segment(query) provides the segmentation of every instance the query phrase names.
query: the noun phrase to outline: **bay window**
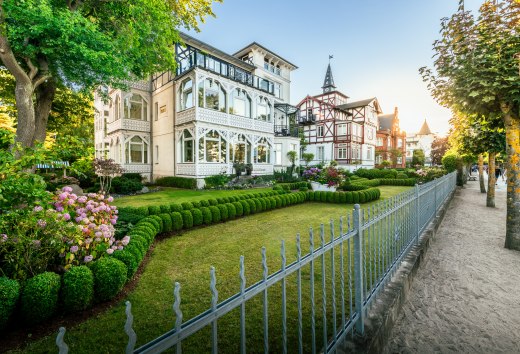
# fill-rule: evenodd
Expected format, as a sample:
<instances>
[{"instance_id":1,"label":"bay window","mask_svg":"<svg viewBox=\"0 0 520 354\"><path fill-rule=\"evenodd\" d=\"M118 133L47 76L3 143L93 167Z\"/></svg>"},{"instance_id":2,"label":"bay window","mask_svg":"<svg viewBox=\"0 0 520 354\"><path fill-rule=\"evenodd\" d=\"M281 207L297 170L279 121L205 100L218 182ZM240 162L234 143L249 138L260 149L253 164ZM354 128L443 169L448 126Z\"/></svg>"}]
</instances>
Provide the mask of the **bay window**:
<instances>
[{"instance_id":1,"label":"bay window","mask_svg":"<svg viewBox=\"0 0 520 354\"><path fill-rule=\"evenodd\" d=\"M148 144L142 138L138 136L133 136L125 145L125 163L130 164L135 163L140 164L144 164L148 163Z\"/></svg>"},{"instance_id":2,"label":"bay window","mask_svg":"<svg viewBox=\"0 0 520 354\"><path fill-rule=\"evenodd\" d=\"M255 163L270 163L270 146L266 138L262 138L258 143L256 148L255 149L255 157L254 159Z\"/></svg>"},{"instance_id":3,"label":"bay window","mask_svg":"<svg viewBox=\"0 0 520 354\"><path fill-rule=\"evenodd\" d=\"M138 120L147 121L148 115L148 105L146 100L139 94L131 94L125 98L125 101L123 109L124 117L126 119Z\"/></svg>"},{"instance_id":4,"label":"bay window","mask_svg":"<svg viewBox=\"0 0 520 354\"><path fill-rule=\"evenodd\" d=\"M264 121L271 121L271 114L272 108L270 103L268 99L262 96L258 97L256 101L257 105L256 104L257 110L257 114L256 119Z\"/></svg>"},{"instance_id":5,"label":"bay window","mask_svg":"<svg viewBox=\"0 0 520 354\"><path fill-rule=\"evenodd\" d=\"M188 78L181 83L180 90L180 110L183 110L188 109L193 107L193 82L191 78Z\"/></svg>"},{"instance_id":6,"label":"bay window","mask_svg":"<svg viewBox=\"0 0 520 354\"><path fill-rule=\"evenodd\" d=\"M226 111L226 93L220 83L212 79L207 78L203 81L199 83L198 94L198 105L199 107L217 110L224 112Z\"/></svg>"},{"instance_id":7,"label":"bay window","mask_svg":"<svg viewBox=\"0 0 520 354\"><path fill-rule=\"evenodd\" d=\"M185 129L182 134L181 137L181 143L180 141L181 147L181 161L184 163L193 163L194 161L194 139L192 135L189 131L190 130Z\"/></svg>"},{"instance_id":8,"label":"bay window","mask_svg":"<svg viewBox=\"0 0 520 354\"><path fill-rule=\"evenodd\" d=\"M199 161L204 162L221 163L225 163L227 160L226 156L227 150L227 143L225 139L221 137L219 133L215 130L211 130L199 139Z\"/></svg>"},{"instance_id":9,"label":"bay window","mask_svg":"<svg viewBox=\"0 0 520 354\"><path fill-rule=\"evenodd\" d=\"M238 89L233 90L232 97L232 101L229 114L232 114L246 117L251 118L251 99L245 90L240 89L236 88Z\"/></svg>"}]
</instances>

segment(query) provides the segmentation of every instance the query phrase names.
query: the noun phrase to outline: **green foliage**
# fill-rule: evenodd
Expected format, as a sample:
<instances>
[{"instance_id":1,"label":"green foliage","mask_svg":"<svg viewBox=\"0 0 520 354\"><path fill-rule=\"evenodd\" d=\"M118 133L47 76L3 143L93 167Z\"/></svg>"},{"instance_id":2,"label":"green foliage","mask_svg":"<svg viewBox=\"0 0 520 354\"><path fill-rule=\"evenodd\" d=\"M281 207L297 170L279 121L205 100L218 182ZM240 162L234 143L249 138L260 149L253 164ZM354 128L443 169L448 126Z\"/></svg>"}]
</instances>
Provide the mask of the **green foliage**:
<instances>
[{"instance_id":1,"label":"green foliage","mask_svg":"<svg viewBox=\"0 0 520 354\"><path fill-rule=\"evenodd\" d=\"M139 181L141 180L132 179L122 176L120 177L114 177L111 183L112 189L115 193L120 194L132 194L136 192L141 191L144 185Z\"/></svg>"},{"instance_id":2,"label":"green foliage","mask_svg":"<svg viewBox=\"0 0 520 354\"><path fill-rule=\"evenodd\" d=\"M59 294L61 283L61 279L58 274L50 272L45 272L28 279L25 283L21 297L21 311L23 319L27 323L34 324L45 320L51 317L57 308Z\"/></svg>"},{"instance_id":3,"label":"green foliage","mask_svg":"<svg viewBox=\"0 0 520 354\"><path fill-rule=\"evenodd\" d=\"M231 203L235 206L236 212L236 216L239 217L243 215L243 208L242 204L238 201Z\"/></svg>"},{"instance_id":4,"label":"green foliage","mask_svg":"<svg viewBox=\"0 0 520 354\"><path fill-rule=\"evenodd\" d=\"M183 210L184 210L182 206L180 204L174 203L172 203L168 206L170 206L170 211L173 212L179 212Z\"/></svg>"},{"instance_id":5,"label":"green foliage","mask_svg":"<svg viewBox=\"0 0 520 354\"><path fill-rule=\"evenodd\" d=\"M250 215L251 212L249 203L245 200L241 200L240 202L242 206L243 210L243 215L245 216Z\"/></svg>"},{"instance_id":6,"label":"green foliage","mask_svg":"<svg viewBox=\"0 0 520 354\"><path fill-rule=\"evenodd\" d=\"M196 179L190 178L179 177L175 177L171 176L172 177L163 177L156 179L155 184L158 186L170 187L174 187L188 189L196 189L197 185Z\"/></svg>"},{"instance_id":7,"label":"green foliage","mask_svg":"<svg viewBox=\"0 0 520 354\"><path fill-rule=\"evenodd\" d=\"M228 218L229 217L228 212L228 210L225 204L220 204L216 206L218 208L220 213L220 217L221 221L225 222Z\"/></svg>"},{"instance_id":8,"label":"green foliage","mask_svg":"<svg viewBox=\"0 0 520 354\"><path fill-rule=\"evenodd\" d=\"M358 183L354 181L361 179L360 178L372 179L387 178L396 178L398 173L397 170L393 169L367 169L361 168L357 170L356 169L355 175L351 176L352 183Z\"/></svg>"},{"instance_id":9,"label":"green foliage","mask_svg":"<svg viewBox=\"0 0 520 354\"><path fill-rule=\"evenodd\" d=\"M399 172L396 177L396 179L407 179L408 177L409 176L405 173L401 172Z\"/></svg>"},{"instance_id":10,"label":"green foliage","mask_svg":"<svg viewBox=\"0 0 520 354\"><path fill-rule=\"evenodd\" d=\"M231 219L235 219L237 215L236 214L236 208L234 204L232 203L229 203L225 204L226 208L227 208L228 218Z\"/></svg>"},{"instance_id":11,"label":"green foliage","mask_svg":"<svg viewBox=\"0 0 520 354\"><path fill-rule=\"evenodd\" d=\"M94 262L91 267L94 277L94 288L95 300L99 302L108 301L117 295L123 287L127 279L127 268L124 263L117 259L112 257L104 257Z\"/></svg>"},{"instance_id":12,"label":"green foliage","mask_svg":"<svg viewBox=\"0 0 520 354\"><path fill-rule=\"evenodd\" d=\"M423 150L421 149L415 149L413 152L412 160L411 164L413 165L411 166L424 166L425 162L425 155Z\"/></svg>"},{"instance_id":13,"label":"green foliage","mask_svg":"<svg viewBox=\"0 0 520 354\"><path fill-rule=\"evenodd\" d=\"M163 232L169 232L173 231L173 222L170 214L168 213L162 213L158 216L162 219L163 223Z\"/></svg>"},{"instance_id":14,"label":"green foliage","mask_svg":"<svg viewBox=\"0 0 520 354\"><path fill-rule=\"evenodd\" d=\"M17 304L20 293L20 286L18 281L6 278L7 277L0 277L0 330L2 330L7 324Z\"/></svg>"},{"instance_id":15,"label":"green foliage","mask_svg":"<svg viewBox=\"0 0 520 354\"><path fill-rule=\"evenodd\" d=\"M205 182L205 188L211 188L224 186L225 184L229 182L230 178L227 176L223 174L218 174L220 175L215 175L207 177L204 178Z\"/></svg>"},{"instance_id":16,"label":"green foliage","mask_svg":"<svg viewBox=\"0 0 520 354\"><path fill-rule=\"evenodd\" d=\"M380 181L380 185L384 185L401 186L414 186L417 182L416 178L407 178L405 179L381 179Z\"/></svg>"},{"instance_id":17,"label":"green foliage","mask_svg":"<svg viewBox=\"0 0 520 354\"><path fill-rule=\"evenodd\" d=\"M190 210L194 208L193 204L190 202L184 202L182 203L181 203L183 210Z\"/></svg>"},{"instance_id":18,"label":"green foliage","mask_svg":"<svg viewBox=\"0 0 520 354\"><path fill-rule=\"evenodd\" d=\"M355 204L360 202L359 192L357 191L353 191L355 192L352 192L353 199L353 203L355 203Z\"/></svg>"},{"instance_id":19,"label":"green foliage","mask_svg":"<svg viewBox=\"0 0 520 354\"><path fill-rule=\"evenodd\" d=\"M150 206L148 206L149 215L157 215L161 213L161 210L160 206L154 205Z\"/></svg>"},{"instance_id":20,"label":"green foliage","mask_svg":"<svg viewBox=\"0 0 520 354\"><path fill-rule=\"evenodd\" d=\"M133 276L137 270L140 262L141 254L137 253L135 249L133 251L128 247L124 249L116 251L112 254L112 257L120 261L124 264L125 274L125 281ZM115 296L119 291L119 290L113 295Z\"/></svg>"},{"instance_id":21,"label":"green foliage","mask_svg":"<svg viewBox=\"0 0 520 354\"><path fill-rule=\"evenodd\" d=\"M213 223L217 223L221 221L221 217L219 208L216 206L210 206L209 209L211 212L212 221Z\"/></svg>"},{"instance_id":22,"label":"green foliage","mask_svg":"<svg viewBox=\"0 0 520 354\"><path fill-rule=\"evenodd\" d=\"M183 228L185 229L192 228L193 226L193 216L191 212L191 208L190 210L183 210L181 213L181 214L183 221Z\"/></svg>"},{"instance_id":23,"label":"green foliage","mask_svg":"<svg viewBox=\"0 0 520 354\"><path fill-rule=\"evenodd\" d=\"M203 218L203 221L204 225L210 225L213 221L212 217L212 213L209 207L202 207L201 210Z\"/></svg>"},{"instance_id":24,"label":"green foliage","mask_svg":"<svg viewBox=\"0 0 520 354\"><path fill-rule=\"evenodd\" d=\"M442 164L444 168L448 173L452 172L456 170L459 163L459 159L457 155L452 153L448 153L442 157Z\"/></svg>"},{"instance_id":25,"label":"green foliage","mask_svg":"<svg viewBox=\"0 0 520 354\"><path fill-rule=\"evenodd\" d=\"M94 292L94 278L91 270L86 266L76 266L73 267L63 275L63 282L61 296L65 311L70 312L81 311L87 309L93 300Z\"/></svg>"},{"instance_id":26,"label":"green foliage","mask_svg":"<svg viewBox=\"0 0 520 354\"><path fill-rule=\"evenodd\" d=\"M182 229L183 227L183 217L180 212L172 212L170 215L172 219L173 225L173 229L174 231L178 231Z\"/></svg>"},{"instance_id":27,"label":"green foliage","mask_svg":"<svg viewBox=\"0 0 520 354\"><path fill-rule=\"evenodd\" d=\"M203 221L203 215L201 209L197 208L195 208L190 210L192 214L193 220L193 225L196 226L202 225Z\"/></svg>"}]
</instances>

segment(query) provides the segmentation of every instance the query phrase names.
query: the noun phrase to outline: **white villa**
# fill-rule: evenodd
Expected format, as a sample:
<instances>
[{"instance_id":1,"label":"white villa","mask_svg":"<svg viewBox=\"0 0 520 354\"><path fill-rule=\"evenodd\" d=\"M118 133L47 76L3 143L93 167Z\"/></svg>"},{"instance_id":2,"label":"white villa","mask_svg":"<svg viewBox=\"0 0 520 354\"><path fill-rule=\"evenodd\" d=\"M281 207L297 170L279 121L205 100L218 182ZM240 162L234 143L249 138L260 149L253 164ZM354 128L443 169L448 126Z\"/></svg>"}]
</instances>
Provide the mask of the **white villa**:
<instances>
[{"instance_id":1,"label":"white villa","mask_svg":"<svg viewBox=\"0 0 520 354\"><path fill-rule=\"evenodd\" d=\"M296 119L297 108L289 104L290 90L290 73L298 67L254 41L231 56L186 34L181 33L183 44L176 44L177 72L168 71L154 75L149 80L131 83L129 92L113 89L108 91L109 101L105 102L96 93L95 141L96 157L112 158L128 172L139 172L148 180L166 176L180 176L200 179L221 173L234 174L233 163L252 164L252 175L271 175L274 170L291 166L287 156L288 151L299 151L298 125Z\"/></svg>"},{"instance_id":2,"label":"white villa","mask_svg":"<svg viewBox=\"0 0 520 354\"><path fill-rule=\"evenodd\" d=\"M406 161L411 163L413 155L413 151L419 149L423 150L425 157L425 165L431 165L431 146L436 137L436 134L432 133L425 118L421 128L419 132L412 134L406 136Z\"/></svg>"}]
</instances>

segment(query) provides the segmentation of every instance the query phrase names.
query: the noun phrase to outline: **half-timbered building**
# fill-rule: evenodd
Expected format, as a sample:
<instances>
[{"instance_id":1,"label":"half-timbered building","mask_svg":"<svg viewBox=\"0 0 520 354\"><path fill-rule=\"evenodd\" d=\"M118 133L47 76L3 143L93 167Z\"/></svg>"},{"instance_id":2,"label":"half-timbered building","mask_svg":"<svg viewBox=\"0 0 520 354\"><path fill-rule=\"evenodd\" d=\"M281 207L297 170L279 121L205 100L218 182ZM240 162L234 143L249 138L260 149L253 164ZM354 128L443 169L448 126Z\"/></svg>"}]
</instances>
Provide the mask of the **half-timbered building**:
<instances>
[{"instance_id":1,"label":"half-timbered building","mask_svg":"<svg viewBox=\"0 0 520 354\"><path fill-rule=\"evenodd\" d=\"M168 71L156 74L146 81L130 83L128 91L110 90L108 94L111 100L104 102L98 94L95 98L96 156L112 158L128 172L137 172L149 179L165 176L182 176L199 178L219 174L232 174L234 163L250 164L254 175L272 174L275 169L280 169L291 165L286 155L289 150L299 151L299 142L296 118L296 107L289 105L290 89L290 72L298 67L277 54L254 42L232 55L226 53L181 32L182 43L175 46L177 62L176 71Z\"/></svg>"},{"instance_id":2,"label":"half-timbered building","mask_svg":"<svg viewBox=\"0 0 520 354\"><path fill-rule=\"evenodd\" d=\"M303 131L304 136L307 143L306 152L314 154L314 163L329 163L334 160L341 166L352 170L361 167L370 168L374 167L377 120L377 115L382 112L376 98L352 102L348 102L349 97L337 90L334 84L331 68L329 63L322 88L324 92L318 95L305 97L297 106L299 110L298 115L298 121Z\"/></svg>"}]
</instances>

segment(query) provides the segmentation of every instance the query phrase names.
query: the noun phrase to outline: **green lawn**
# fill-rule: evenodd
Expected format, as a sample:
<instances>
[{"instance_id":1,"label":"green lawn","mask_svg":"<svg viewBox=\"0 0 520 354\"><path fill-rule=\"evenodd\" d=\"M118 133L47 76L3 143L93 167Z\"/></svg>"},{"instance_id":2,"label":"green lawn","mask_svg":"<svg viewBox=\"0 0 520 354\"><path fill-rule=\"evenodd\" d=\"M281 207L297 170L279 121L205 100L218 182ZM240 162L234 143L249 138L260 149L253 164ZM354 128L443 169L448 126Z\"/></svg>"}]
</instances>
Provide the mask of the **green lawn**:
<instances>
[{"instance_id":1,"label":"green lawn","mask_svg":"<svg viewBox=\"0 0 520 354\"><path fill-rule=\"evenodd\" d=\"M210 198L219 198L234 195L244 194L272 190L272 188L261 188L238 190L189 190L165 187L161 187L163 190L156 192L139 195L123 197L115 199L113 204L119 207L128 206L157 205L174 202L176 203L180 203L188 201L195 201Z\"/></svg>"},{"instance_id":2,"label":"green lawn","mask_svg":"<svg viewBox=\"0 0 520 354\"><path fill-rule=\"evenodd\" d=\"M220 224L188 231L157 243L152 256L136 288L127 298L132 304L134 327L138 337L137 346L142 345L174 327L175 319L172 309L174 281L181 283L182 309L185 321L208 309L210 305L209 274L211 265L216 268L219 302L239 291L239 255L245 255L246 277L248 286L261 279L261 248L265 245L270 274L280 269L280 241L285 239L287 252L287 265L296 259L295 234L300 233L302 237L302 255L309 251L309 226L315 229L315 247L319 247L319 224L328 224L331 218L335 220L337 236L338 218L351 212L353 205L306 203L277 210L265 212ZM123 330L125 322L124 301L111 309L72 328L68 328L65 338L71 353L122 353L128 340ZM263 352L262 300L258 297L249 301L246 307L247 329L248 352ZM218 321L219 351L225 353L239 352L239 313L236 309ZM281 352L281 297L280 284L269 289L269 314L270 352ZM288 338L290 352L294 352L297 335L296 284L294 275L287 279L287 314ZM305 352L309 351L310 328L309 271L308 267L302 271L303 287L303 300ZM197 353L210 352L208 327L183 343L183 351ZM321 261L317 261L315 274L317 347L321 349L321 273ZM29 353L56 352L54 335L30 344L23 352ZM383 186L381 198L387 198L408 189L408 187ZM330 272L330 255L326 255L325 271ZM336 276L336 298L339 298L339 272ZM327 294L331 295L331 286L327 283ZM327 324L331 328L330 315ZM326 239L331 239L327 230ZM330 300L328 306L330 314Z\"/></svg>"}]
</instances>

